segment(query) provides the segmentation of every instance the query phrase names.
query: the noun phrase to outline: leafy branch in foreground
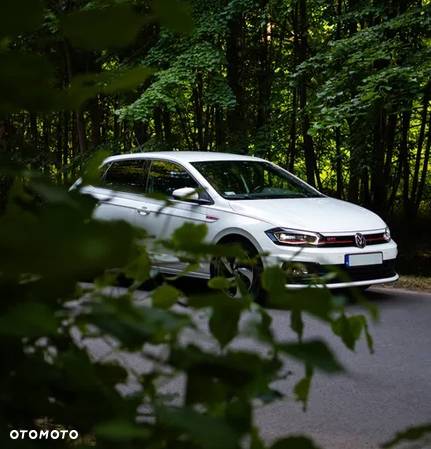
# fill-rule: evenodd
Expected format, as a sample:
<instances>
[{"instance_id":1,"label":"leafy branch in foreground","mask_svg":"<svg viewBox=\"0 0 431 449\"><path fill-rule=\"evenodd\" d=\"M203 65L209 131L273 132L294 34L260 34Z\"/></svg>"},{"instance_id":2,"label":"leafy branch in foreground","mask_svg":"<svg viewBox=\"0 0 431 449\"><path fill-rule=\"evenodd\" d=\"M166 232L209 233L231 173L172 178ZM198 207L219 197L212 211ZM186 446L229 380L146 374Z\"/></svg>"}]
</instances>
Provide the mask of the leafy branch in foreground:
<instances>
[{"instance_id":1,"label":"leafy branch in foreground","mask_svg":"<svg viewBox=\"0 0 431 449\"><path fill-rule=\"evenodd\" d=\"M150 278L150 266L141 234L122 222L99 222L91 219L94 203L91 199L31 181L25 187L15 186L6 215L0 218L0 285L1 301L0 352L4 361L0 376L2 387L0 425L5 429L32 428L42 421L79 431L81 438L78 447L85 447L88 441L100 448L109 448L121 443L123 448L209 448L269 447L261 440L253 415L253 408L283 397L273 384L294 361L304 365L305 377L293 386L296 397L306 405L314 372L337 373L344 369L324 340L304 338L302 317L305 313L324 321L352 349L366 323L365 318L347 317L343 304L324 290L310 289L293 293L285 289L285 272L276 268L264 270L263 281L271 308L291 311L292 340L280 340L273 334L270 311L258 305L246 294L234 300L225 293L223 278L210 282L213 289L189 296L168 282L151 289L142 301L138 285ZM230 254L236 249L204 244L206 229L188 224L174 234L171 244L193 263L203 256ZM316 447L307 437L284 438L269 448ZM128 289L115 288L115 276L122 271L137 279ZM79 279L97 276L93 284L78 284ZM0 437L1 447L9 447L8 435ZM107 350L102 358L94 348L101 345ZM41 446L43 442L31 441L32 448ZM342 326L336 326L340 319L346 320Z\"/></svg>"}]
</instances>

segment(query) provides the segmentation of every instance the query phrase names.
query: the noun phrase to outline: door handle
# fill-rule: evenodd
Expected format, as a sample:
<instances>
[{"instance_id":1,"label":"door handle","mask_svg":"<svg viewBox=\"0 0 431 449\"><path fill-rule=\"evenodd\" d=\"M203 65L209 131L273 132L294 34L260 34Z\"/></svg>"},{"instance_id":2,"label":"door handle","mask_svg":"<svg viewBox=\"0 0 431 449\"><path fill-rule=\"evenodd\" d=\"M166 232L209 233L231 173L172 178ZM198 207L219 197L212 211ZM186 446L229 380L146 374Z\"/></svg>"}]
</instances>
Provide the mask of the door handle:
<instances>
[{"instance_id":1,"label":"door handle","mask_svg":"<svg viewBox=\"0 0 431 449\"><path fill-rule=\"evenodd\" d=\"M149 214L149 212L150 212L146 206L141 206L138 210L137 208L137 213L144 216Z\"/></svg>"}]
</instances>

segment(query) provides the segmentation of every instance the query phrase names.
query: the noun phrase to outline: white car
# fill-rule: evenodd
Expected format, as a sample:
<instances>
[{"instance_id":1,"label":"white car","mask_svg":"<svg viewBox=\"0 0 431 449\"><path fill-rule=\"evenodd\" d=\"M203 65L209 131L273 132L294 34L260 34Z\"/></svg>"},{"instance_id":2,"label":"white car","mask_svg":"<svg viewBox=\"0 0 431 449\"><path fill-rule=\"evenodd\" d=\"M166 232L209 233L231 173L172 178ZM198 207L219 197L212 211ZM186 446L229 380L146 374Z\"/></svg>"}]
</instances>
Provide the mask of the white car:
<instances>
[{"instance_id":1,"label":"white car","mask_svg":"<svg viewBox=\"0 0 431 449\"><path fill-rule=\"evenodd\" d=\"M398 277L394 265L397 254L397 245L391 238L389 229L383 220L373 212L359 206L324 195L287 171L261 158L224 153L191 151L170 151L126 154L109 157L103 162L101 181L97 186L82 186L80 191L90 194L99 201L95 214L96 218L112 220L121 219L146 230L156 240L169 238L175 230L186 222L205 223L208 228L207 241L214 243L238 243L252 256L257 256L258 263L251 265L232 258L222 258L216 261L203 261L197 271L189 272L189 276L207 279L214 275L239 276L252 293L257 294L260 287L259 273L263 266L280 265L288 274L288 288L298 288L325 285L329 288L358 287L365 288L371 285L396 281ZM182 272L186 265L161 246L154 246L151 253L153 268L164 273L176 274ZM171 201L167 207L164 200L154 199L155 194L165 194Z\"/></svg>"}]
</instances>

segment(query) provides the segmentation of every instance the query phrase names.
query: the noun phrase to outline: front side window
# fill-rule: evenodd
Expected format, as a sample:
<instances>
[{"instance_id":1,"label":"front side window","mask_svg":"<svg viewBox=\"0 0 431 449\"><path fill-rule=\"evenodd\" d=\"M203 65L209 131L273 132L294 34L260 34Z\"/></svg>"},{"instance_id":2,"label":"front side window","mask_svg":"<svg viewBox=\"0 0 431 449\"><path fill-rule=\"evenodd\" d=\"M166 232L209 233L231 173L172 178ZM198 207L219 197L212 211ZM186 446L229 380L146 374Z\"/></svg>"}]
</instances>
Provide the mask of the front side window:
<instances>
[{"instance_id":1,"label":"front side window","mask_svg":"<svg viewBox=\"0 0 431 449\"><path fill-rule=\"evenodd\" d=\"M199 185L189 173L182 167L169 161L161 160L154 160L151 164L150 172L148 182L148 193L162 194L168 197L172 196L172 192L177 189L187 187L199 189Z\"/></svg>"},{"instance_id":2,"label":"front side window","mask_svg":"<svg viewBox=\"0 0 431 449\"><path fill-rule=\"evenodd\" d=\"M192 164L208 181L220 195L227 199L261 199L284 198L301 198L318 197L322 195L312 188L283 170L267 162L260 161L236 160L229 160L227 161L214 161L194 162Z\"/></svg>"},{"instance_id":3,"label":"front side window","mask_svg":"<svg viewBox=\"0 0 431 449\"><path fill-rule=\"evenodd\" d=\"M114 161L107 170L104 179L104 185L110 188L121 191L143 193L145 192L147 177L147 172L148 162L141 159L135 159L131 160Z\"/></svg>"}]
</instances>

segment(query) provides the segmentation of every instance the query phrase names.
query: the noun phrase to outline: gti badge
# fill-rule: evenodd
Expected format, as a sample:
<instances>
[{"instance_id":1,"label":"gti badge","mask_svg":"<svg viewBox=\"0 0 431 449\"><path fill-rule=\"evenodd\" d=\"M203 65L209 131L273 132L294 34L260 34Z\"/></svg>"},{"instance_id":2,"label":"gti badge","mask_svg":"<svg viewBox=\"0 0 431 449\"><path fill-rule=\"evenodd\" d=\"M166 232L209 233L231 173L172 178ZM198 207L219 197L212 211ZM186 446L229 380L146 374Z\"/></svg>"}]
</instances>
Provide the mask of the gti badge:
<instances>
[{"instance_id":1,"label":"gti badge","mask_svg":"<svg viewBox=\"0 0 431 449\"><path fill-rule=\"evenodd\" d=\"M356 233L355 236L355 242L356 246L360 248L364 248L366 245L366 240L362 233Z\"/></svg>"}]
</instances>

